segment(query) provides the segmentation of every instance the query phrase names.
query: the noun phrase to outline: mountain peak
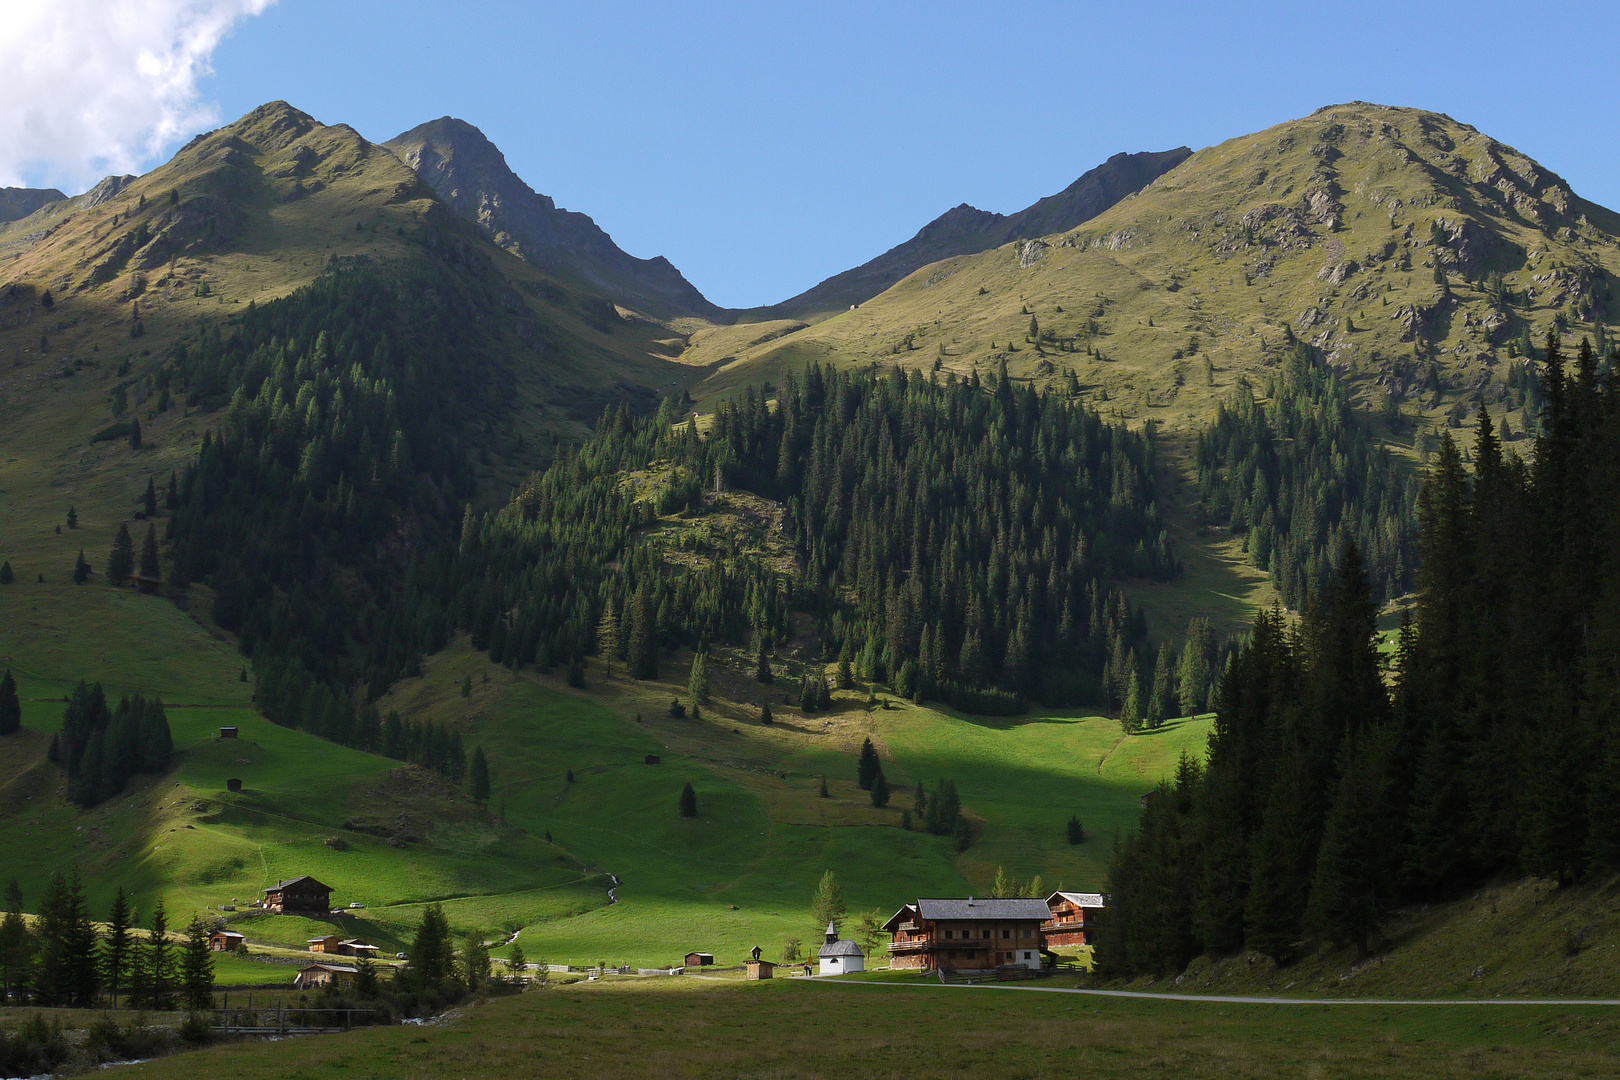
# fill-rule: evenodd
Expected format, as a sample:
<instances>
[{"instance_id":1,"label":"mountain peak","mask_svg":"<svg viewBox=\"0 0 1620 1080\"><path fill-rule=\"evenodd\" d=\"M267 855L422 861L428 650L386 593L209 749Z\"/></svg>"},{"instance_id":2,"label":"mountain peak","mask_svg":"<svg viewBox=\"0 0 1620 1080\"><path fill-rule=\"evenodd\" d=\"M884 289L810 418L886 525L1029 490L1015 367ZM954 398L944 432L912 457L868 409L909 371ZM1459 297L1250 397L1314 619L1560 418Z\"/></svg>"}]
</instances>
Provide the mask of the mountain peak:
<instances>
[{"instance_id":1,"label":"mountain peak","mask_svg":"<svg viewBox=\"0 0 1620 1080\"><path fill-rule=\"evenodd\" d=\"M382 145L397 155L459 215L479 226L494 242L548 272L577 281L591 289L655 315L718 315L718 310L664 258L639 259L624 252L588 215L557 208L554 199L535 191L512 171L500 149L475 125L447 115L412 128Z\"/></svg>"}]
</instances>

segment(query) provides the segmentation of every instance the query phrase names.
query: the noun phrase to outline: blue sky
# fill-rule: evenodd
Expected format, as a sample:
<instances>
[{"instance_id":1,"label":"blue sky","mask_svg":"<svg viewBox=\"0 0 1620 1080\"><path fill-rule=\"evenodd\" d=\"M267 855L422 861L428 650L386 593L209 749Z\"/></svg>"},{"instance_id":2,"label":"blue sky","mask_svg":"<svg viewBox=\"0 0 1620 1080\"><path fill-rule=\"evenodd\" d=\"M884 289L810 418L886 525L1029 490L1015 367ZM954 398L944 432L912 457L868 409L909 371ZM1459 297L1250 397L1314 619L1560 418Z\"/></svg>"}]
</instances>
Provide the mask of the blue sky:
<instances>
[{"instance_id":1,"label":"blue sky","mask_svg":"<svg viewBox=\"0 0 1620 1080\"><path fill-rule=\"evenodd\" d=\"M959 202L1008 213L1060 189L1114 152L1208 145L1353 98L1443 111L1533 156L1594 201L1620 207L1615 141L1620 22L1611 3L1081 3L653 4L330 2L279 0L255 15L264 0L184 0L239 9L240 18L211 51L212 75L198 70L193 113L227 121L268 100L283 98L327 123L346 122L376 141L446 113L477 124L506 154L516 173L562 206L590 214L632 255L666 255L717 304L741 306L778 301L907 238L926 221ZM175 135L158 152L132 151L149 168L185 140ZM52 178L48 154L23 169L30 183ZM164 8L180 0L118 0Z\"/></svg>"}]
</instances>

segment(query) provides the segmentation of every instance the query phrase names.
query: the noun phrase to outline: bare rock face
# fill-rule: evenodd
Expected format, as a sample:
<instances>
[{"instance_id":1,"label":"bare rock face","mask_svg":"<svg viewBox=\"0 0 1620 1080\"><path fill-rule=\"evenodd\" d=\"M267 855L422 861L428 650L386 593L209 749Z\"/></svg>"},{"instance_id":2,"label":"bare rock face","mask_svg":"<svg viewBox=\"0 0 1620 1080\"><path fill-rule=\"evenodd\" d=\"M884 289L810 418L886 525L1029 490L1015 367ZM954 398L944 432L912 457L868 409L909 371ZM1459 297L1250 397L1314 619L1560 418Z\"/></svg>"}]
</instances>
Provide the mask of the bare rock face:
<instances>
[{"instance_id":1,"label":"bare rock face","mask_svg":"<svg viewBox=\"0 0 1620 1080\"><path fill-rule=\"evenodd\" d=\"M1020 266L1027 269L1038 261L1049 246L1041 240L1028 240L1021 245L1019 251Z\"/></svg>"}]
</instances>

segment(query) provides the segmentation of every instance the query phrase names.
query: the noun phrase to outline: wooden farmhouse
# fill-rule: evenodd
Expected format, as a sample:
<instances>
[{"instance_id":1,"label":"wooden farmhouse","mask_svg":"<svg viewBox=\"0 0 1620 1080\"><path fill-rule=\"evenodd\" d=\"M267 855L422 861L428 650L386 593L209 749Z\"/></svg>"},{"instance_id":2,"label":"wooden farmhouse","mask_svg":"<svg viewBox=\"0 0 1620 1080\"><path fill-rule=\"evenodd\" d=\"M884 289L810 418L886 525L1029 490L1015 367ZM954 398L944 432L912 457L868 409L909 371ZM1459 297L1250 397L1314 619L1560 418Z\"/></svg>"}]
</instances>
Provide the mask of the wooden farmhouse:
<instances>
[{"instance_id":1,"label":"wooden farmhouse","mask_svg":"<svg viewBox=\"0 0 1620 1080\"><path fill-rule=\"evenodd\" d=\"M294 981L294 987L306 989L333 986L341 987L354 985L360 970L354 966L330 963L318 963L301 968Z\"/></svg>"},{"instance_id":2,"label":"wooden farmhouse","mask_svg":"<svg viewBox=\"0 0 1620 1080\"><path fill-rule=\"evenodd\" d=\"M819 968L818 973L823 976L844 974L864 970L864 956L858 944L851 940L839 940L835 922L829 922L825 936L825 941L818 954Z\"/></svg>"},{"instance_id":3,"label":"wooden farmhouse","mask_svg":"<svg viewBox=\"0 0 1620 1080\"><path fill-rule=\"evenodd\" d=\"M1106 900L1101 894L1058 891L1052 894L1045 900L1051 916L1041 927L1048 948L1071 948L1094 944L1099 919Z\"/></svg>"},{"instance_id":4,"label":"wooden farmhouse","mask_svg":"<svg viewBox=\"0 0 1620 1080\"><path fill-rule=\"evenodd\" d=\"M375 958L380 952L379 948L366 942L362 939L341 939L335 934L306 940L310 952L347 956L367 956Z\"/></svg>"},{"instance_id":5,"label":"wooden farmhouse","mask_svg":"<svg viewBox=\"0 0 1620 1080\"><path fill-rule=\"evenodd\" d=\"M1005 967L1020 967L1037 970L1042 966L1043 941L1041 927L1051 916L1044 899L969 899L921 899L900 909L882 928L894 936L890 947L892 968L950 972L989 971Z\"/></svg>"},{"instance_id":6,"label":"wooden farmhouse","mask_svg":"<svg viewBox=\"0 0 1620 1080\"><path fill-rule=\"evenodd\" d=\"M237 931L219 930L210 935L209 942L210 949L214 951L231 952L241 951L245 945L245 936Z\"/></svg>"},{"instance_id":7,"label":"wooden farmhouse","mask_svg":"<svg viewBox=\"0 0 1620 1080\"><path fill-rule=\"evenodd\" d=\"M264 909L283 914L295 914L325 917L330 913L332 888L311 877L305 876L297 878L284 880L265 890Z\"/></svg>"}]
</instances>

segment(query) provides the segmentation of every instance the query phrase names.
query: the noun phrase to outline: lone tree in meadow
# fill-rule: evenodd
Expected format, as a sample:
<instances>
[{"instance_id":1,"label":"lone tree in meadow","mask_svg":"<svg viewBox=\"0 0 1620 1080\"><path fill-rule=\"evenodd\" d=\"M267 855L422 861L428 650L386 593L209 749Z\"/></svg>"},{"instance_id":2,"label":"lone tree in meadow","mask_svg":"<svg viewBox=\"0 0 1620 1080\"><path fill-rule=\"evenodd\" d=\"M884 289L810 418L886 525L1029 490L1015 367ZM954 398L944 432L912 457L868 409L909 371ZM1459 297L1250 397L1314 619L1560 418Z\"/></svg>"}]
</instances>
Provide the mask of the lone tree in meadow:
<instances>
[{"instance_id":1,"label":"lone tree in meadow","mask_svg":"<svg viewBox=\"0 0 1620 1080\"><path fill-rule=\"evenodd\" d=\"M91 566L85 558L82 548L77 557L72 579L75 584L82 584L87 581L92 571Z\"/></svg>"},{"instance_id":2,"label":"lone tree in meadow","mask_svg":"<svg viewBox=\"0 0 1620 1080\"><path fill-rule=\"evenodd\" d=\"M66 518L67 524L70 530L77 528L78 518L75 507L70 506Z\"/></svg>"},{"instance_id":3,"label":"lone tree in meadow","mask_svg":"<svg viewBox=\"0 0 1620 1080\"><path fill-rule=\"evenodd\" d=\"M1076 814L1070 818L1066 827L1066 837L1069 845L1078 845L1084 841L1085 836L1083 827Z\"/></svg>"},{"instance_id":4,"label":"lone tree in meadow","mask_svg":"<svg viewBox=\"0 0 1620 1080\"><path fill-rule=\"evenodd\" d=\"M21 727L21 713L20 700L12 671L8 669L4 677L0 679L0 736L11 734Z\"/></svg>"},{"instance_id":5,"label":"lone tree in meadow","mask_svg":"<svg viewBox=\"0 0 1620 1080\"><path fill-rule=\"evenodd\" d=\"M406 978L417 988L425 990L436 989L451 978L454 972L453 946L450 930L441 905L436 903L426 907L414 937L409 955L410 959L404 971Z\"/></svg>"},{"instance_id":6,"label":"lone tree in meadow","mask_svg":"<svg viewBox=\"0 0 1620 1080\"><path fill-rule=\"evenodd\" d=\"M829 869L824 872L818 884L812 906L813 919L819 931L824 930L827 925L842 919L846 915L847 908L834 872Z\"/></svg>"},{"instance_id":7,"label":"lone tree in meadow","mask_svg":"<svg viewBox=\"0 0 1620 1080\"><path fill-rule=\"evenodd\" d=\"M109 583L119 587L127 583L135 568L134 543L126 525L121 524L115 538L109 558L106 572Z\"/></svg>"},{"instance_id":8,"label":"lone tree in meadow","mask_svg":"<svg viewBox=\"0 0 1620 1080\"><path fill-rule=\"evenodd\" d=\"M680 794L679 810L681 817L692 818L697 815L697 802L694 788L691 783L686 782Z\"/></svg>"},{"instance_id":9,"label":"lone tree in meadow","mask_svg":"<svg viewBox=\"0 0 1620 1080\"><path fill-rule=\"evenodd\" d=\"M8 560L0 564L0 585L8 585L14 582L15 578L14 572Z\"/></svg>"},{"instance_id":10,"label":"lone tree in meadow","mask_svg":"<svg viewBox=\"0 0 1620 1080\"><path fill-rule=\"evenodd\" d=\"M868 738L863 741L858 764L858 785L861 789L871 791L877 777L881 773L880 759L869 737Z\"/></svg>"}]
</instances>

